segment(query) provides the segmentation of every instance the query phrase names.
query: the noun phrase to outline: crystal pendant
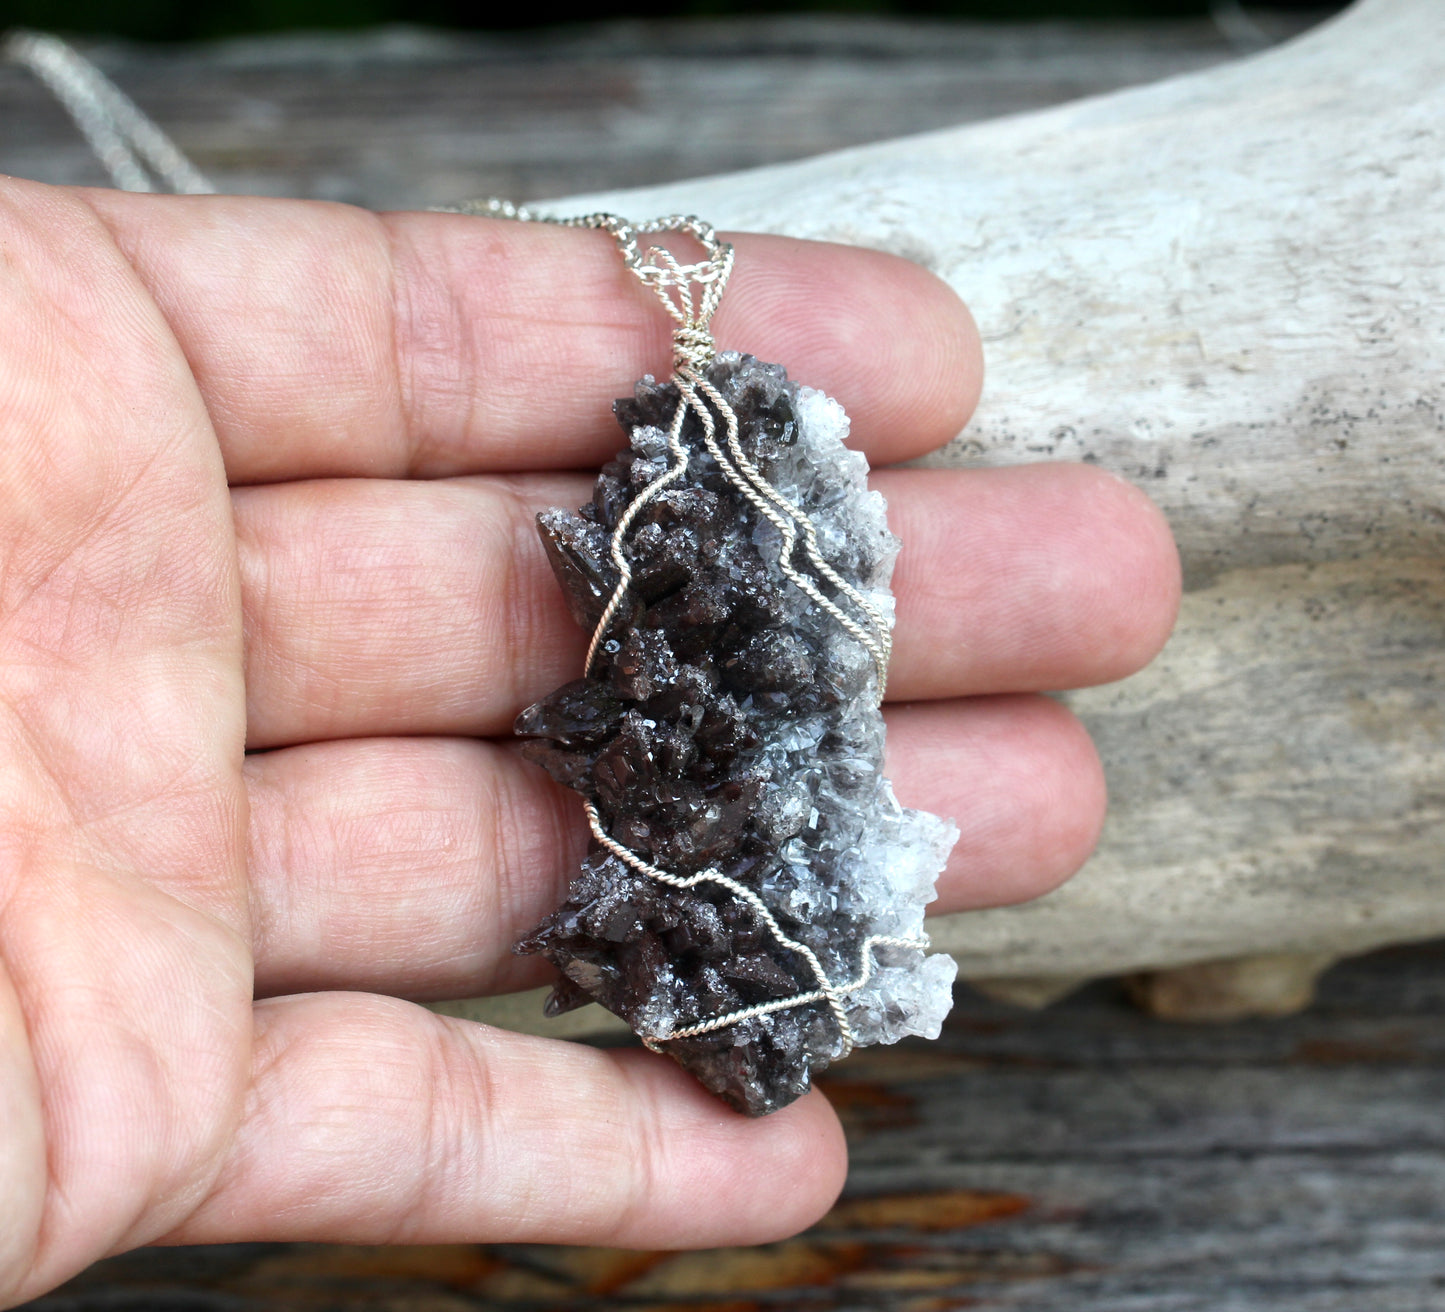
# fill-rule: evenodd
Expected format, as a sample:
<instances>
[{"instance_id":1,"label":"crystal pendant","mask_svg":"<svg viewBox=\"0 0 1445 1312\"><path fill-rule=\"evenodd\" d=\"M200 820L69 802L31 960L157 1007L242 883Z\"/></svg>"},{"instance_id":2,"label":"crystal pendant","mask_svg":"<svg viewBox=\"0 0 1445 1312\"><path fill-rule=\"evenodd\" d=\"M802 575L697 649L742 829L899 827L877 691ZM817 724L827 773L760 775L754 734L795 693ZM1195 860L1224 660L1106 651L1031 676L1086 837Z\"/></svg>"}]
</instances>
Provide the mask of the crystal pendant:
<instances>
[{"instance_id":1,"label":"crystal pendant","mask_svg":"<svg viewBox=\"0 0 1445 1312\"><path fill-rule=\"evenodd\" d=\"M524 711L515 723L527 756L585 798L595 840L563 903L517 950L545 954L563 976L547 1005L553 1015L595 999L739 1110L758 1116L807 1092L812 1075L854 1047L937 1033L950 1004L954 962L924 953L923 911L958 833L950 821L899 806L883 773L884 727L879 705L894 604L888 583L899 543L887 528L883 498L866 487L866 459L844 446L849 420L836 400L789 381L783 368L729 352L666 384L646 378L614 409L632 444L600 472L592 501L575 513L552 509L538 517L543 543L577 621L595 632L587 675Z\"/></svg>"}]
</instances>

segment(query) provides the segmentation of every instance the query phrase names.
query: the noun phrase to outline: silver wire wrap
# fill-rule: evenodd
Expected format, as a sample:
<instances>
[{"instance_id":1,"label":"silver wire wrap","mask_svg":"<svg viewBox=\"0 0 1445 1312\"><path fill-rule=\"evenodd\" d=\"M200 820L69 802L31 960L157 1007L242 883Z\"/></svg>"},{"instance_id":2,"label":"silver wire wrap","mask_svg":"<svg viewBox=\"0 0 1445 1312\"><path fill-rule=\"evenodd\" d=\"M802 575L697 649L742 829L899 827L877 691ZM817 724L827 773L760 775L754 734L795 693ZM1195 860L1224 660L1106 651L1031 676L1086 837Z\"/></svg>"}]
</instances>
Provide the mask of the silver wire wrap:
<instances>
[{"instance_id":1,"label":"silver wire wrap","mask_svg":"<svg viewBox=\"0 0 1445 1312\"><path fill-rule=\"evenodd\" d=\"M705 445L727 481L780 531L783 543L777 564L785 577L825 610L871 654L877 674L879 704L884 700L891 649L891 622L868 598L841 577L822 555L812 519L773 487L742 451L736 414L702 371L716 354L710 324L734 266L734 247L718 238L712 226L693 216L672 215L638 223L607 213L558 218L495 197L446 211L606 231L615 239L625 266L656 295L674 323L672 380L681 397L671 428L679 438L686 409L701 421ZM687 456L669 439L675 467L638 493L614 531L610 552L621 579L595 631L584 672L590 674L600 644L626 594L632 576L620 549L637 511L683 473ZM686 233L704 247L706 259L685 265L663 246L640 247L639 236L666 232ZM791 562L801 533L803 549L813 569L862 614L862 624L840 607ZM718 445L713 413L703 396L724 422L728 455Z\"/></svg>"},{"instance_id":2,"label":"silver wire wrap","mask_svg":"<svg viewBox=\"0 0 1445 1312\"><path fill-rule=\"evenodd\" d=\"M495 198L460 207L453 212L608 231L617 243L625 266L655 294L674 323L672 381L680 396L666 435L670 464L666 471L638 492L619 518L608 547L619 578L592 634L583 673L590 677L603 642L631 588L632 574L625 547L631 526L645 505L685 474L690 456L681 441L688 412L699 420L703 444L723 476L781 535L778 567L785 577L832 617L869 652L877 671L877 701L883 702L891 653L891 625L886 614L838 574L821 553L813 520L774 487L742 450L736 413L703 371L716 353L710 325L733 267L734 249L697 217L673 215L636 224L606 212L561 219ZM877 946L927 950L928 939L873 934L862 942L857 977L843 985L832 982L814 950L787 935L757 892L713 868L682 877L653 866L609 835L593 802L583 802L592 834L597 843L632 869L660 883L686 891L706 882L725 889L750 906L781 946L804 959L818 987L712 1018L664 1035L642 1035L645 1045L656 1051L665 1041L699 1036L769 1014L817 1002L826 1002L839 1028L845 1056L856 1042L844 1000L871 980ZM638 236L668 232L687 234L704 247L705 259L685 264L663 246L641 247ZM800 538L808 563L858 612L852 616L792 562ZM720 444L715 414L722 422L725 437Z\"/></svg>"},{"instance_id":3,"label":"silver wire wrap","mask_svg":"<svg viewBox=\"0 0 1445 1312\"><path fill-rule=\"evenodd\" d=\"M686 877L670 874L646 862L607 834L591 800L583 802L592 832L598 843L633 869L657 881L679 889L691 889L704 882L725 888L752 907L780 945L802 956L814 975L819 988L745 1008L660 1036L642 1036L645 1045L656 1051L665 1040L688 1038L719 1030L757 1017L826 1000L841 1031L845 1057L854 1047L854 1034L842 999L866 985L872 976L874 947L891 946L924 950L930 945L927 939L872 934L861 945L859 974L853 981L839 986L832 983L813 949L787 936L761 896L741 883L711 868Z\"/></svg>"},{"instance_id":4,"label":"silver wire wrap","mask_svg":"<svg viewBox=\"0 0 1445 1312\"><path fill-rule=\"evenodd\" d=\"M214 186L144 112L88 60L63 41L52 35L20 29L7 34L2 45L4 56L28 68L60 101L118 189L134 192L169 191L180 194L214 194Z\"/></svg>"}]
</instances>

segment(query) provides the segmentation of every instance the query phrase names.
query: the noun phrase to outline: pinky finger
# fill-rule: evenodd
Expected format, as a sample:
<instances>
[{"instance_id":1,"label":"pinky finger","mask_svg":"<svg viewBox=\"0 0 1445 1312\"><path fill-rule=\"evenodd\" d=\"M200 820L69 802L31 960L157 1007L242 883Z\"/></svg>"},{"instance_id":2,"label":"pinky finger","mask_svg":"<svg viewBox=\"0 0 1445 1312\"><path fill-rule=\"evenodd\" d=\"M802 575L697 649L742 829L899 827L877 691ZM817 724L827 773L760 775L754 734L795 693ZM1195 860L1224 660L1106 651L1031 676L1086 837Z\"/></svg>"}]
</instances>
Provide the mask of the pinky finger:
<instances>
[{"instance_id":1,"label":"pinky finger","mask_svg":"<svg viewBox=\"0 0 1445 1312\"><path fill-rule=\"evenodd\" d=\"M561 1242L656 1248L704 1247L768 1242L804 1228L829 1208L842 1184L847 1159L838 1121L817 1092L771 1117L751 1121L730 1111L665 1058L634 1050L611 1052L505 1032L432 1014L407 1003L369 994L323 993L270 1000L256 1005L256 1065L247 1114L214 1190L168 1242L296 1240L366 1243L494 1241Z\"/></svg>"}]
</instances>

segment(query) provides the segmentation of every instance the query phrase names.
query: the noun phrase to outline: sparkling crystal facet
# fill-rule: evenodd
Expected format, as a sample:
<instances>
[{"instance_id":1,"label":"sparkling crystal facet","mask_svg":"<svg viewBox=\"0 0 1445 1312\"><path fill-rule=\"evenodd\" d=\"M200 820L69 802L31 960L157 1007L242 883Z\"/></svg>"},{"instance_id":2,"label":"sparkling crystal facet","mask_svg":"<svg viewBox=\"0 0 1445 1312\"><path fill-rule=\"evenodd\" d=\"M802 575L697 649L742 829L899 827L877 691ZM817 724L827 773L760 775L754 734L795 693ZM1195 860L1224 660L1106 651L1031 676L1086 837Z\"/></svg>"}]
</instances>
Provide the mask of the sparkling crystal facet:
<instances>
[{"instance_id":1,"label":"sparkling crystal facet","mask_svg":"<svg viewBox=\"0 0 1445 1312\"><path fill-rule=\"evenodd\" d=\"M705 449L695 415L682 429L688 471L641 509L624 547L634 577L626 602L609 628L591 678L569 683L518 716L526 755L593 802L609 835L655 867L682 876L714 868L758 893L789 936L813 949L834 985L856 980L867 936L918 937L925 905L958 833L950 821L899 806L882 772L884 725L876 704L877 672L867 650L779 570L780 533L726 479ZM799 954L781 946L753 908L724 888L704 883L684 892L661 884L594 844L562 905L518 950L545 953L564 977L547 1004L552 1015L594 999L619 1015L738 1109L760 1115L792 1102L843 1048L839 1025L824 1001L776 1011L710 1033L669 1040L670 1033L755 1005L816 990L814 974ZM899 543L887 529L883 499L866 488L866 459L844 447L848 418L830 397L790 382L781 367L726 353L706 371L739 418L741 448L778 490L813 519L823 555L838 573L891 617L889 579ZM601 471L592 501L575 514L553 509L538 517L543 543L578 623L595 626L618 579L607 548L628 502L670 466L665 432L678 402L677 389L647 378L615 409L632 445ZM953 962L912 948L877 946L870 981L843 999L858 1046L937 1033L950 1004Z\"/></svg>"}]
</instances>

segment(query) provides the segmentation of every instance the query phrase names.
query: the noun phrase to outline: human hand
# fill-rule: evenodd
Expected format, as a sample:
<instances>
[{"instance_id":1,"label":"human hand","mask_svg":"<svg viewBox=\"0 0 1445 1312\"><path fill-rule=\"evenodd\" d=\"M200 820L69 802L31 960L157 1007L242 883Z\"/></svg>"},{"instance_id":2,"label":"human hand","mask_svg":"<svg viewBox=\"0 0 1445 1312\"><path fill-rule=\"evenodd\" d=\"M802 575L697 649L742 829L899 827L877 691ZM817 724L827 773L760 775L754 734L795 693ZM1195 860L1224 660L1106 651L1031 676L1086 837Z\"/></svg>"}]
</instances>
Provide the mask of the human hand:
<instances>
[{"instance_id":1,"label":"human hand","mask_svg":"<svg viewBox=\"0 0 1445 1312\"><path fill-rule=\"evenodd\" d=\"M761 1242L802 1228L829 1206L846 1169L839 1125L819 1092L758 1122L735 1116L664 1058L514 1035L431 1014L411 1002L541 984L545 967L509 950L556 902L585 844L580 808L502 742L516 710L578 672L585 642L551 581L531 520L536 509L585 500L592 466L621 444L607 402L669 361L667 325L600 235L439 215L390 215L310 203L62 191L6 179L0 186L0 401L5 423L0 533L0 1304L36 1296L102 1255L149 1242L529 1240L666 1247ZM1141 495L1095 469L1042 465L1001 471L878 473L903 541L888 764L901 801L955 817L963 833L936 905L950 911L1036 896L1068 875L1092 849L1105 804L1099 763L1077 722L1035 691L1116 679L1145 662L1165 639L1177 599L1177 564L1166 526ZM950 439L972 410L981 372L968 315L942 283L890 256L768 238L745 238L716 334L840 398L875 464L913 457Z\"/></svg>"}]
</instances>

